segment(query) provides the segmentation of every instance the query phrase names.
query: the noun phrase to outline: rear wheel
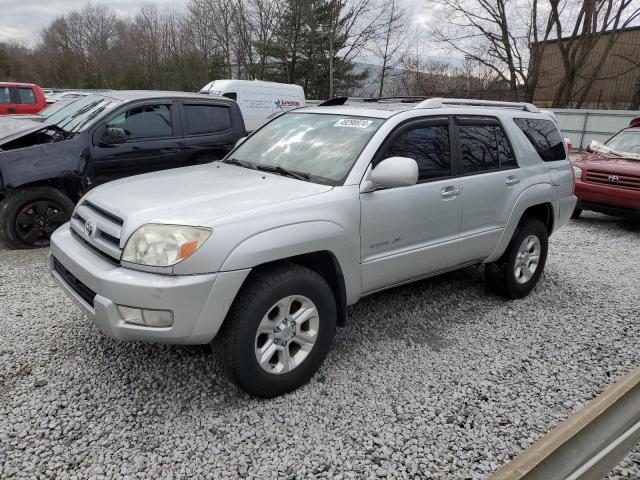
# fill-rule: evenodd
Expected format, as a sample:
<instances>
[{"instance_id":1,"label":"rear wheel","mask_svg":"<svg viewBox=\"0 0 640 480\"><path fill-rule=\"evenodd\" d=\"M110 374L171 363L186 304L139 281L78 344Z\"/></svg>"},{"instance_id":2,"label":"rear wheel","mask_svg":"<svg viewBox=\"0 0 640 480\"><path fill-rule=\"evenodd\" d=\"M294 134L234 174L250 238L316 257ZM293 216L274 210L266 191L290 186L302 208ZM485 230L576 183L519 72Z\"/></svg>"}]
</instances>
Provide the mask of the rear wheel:
<instances>
[{"instance_id":1,"label":"rear wheel","mask_svg":"<svg viewBox=\"0 0 640 480\"><path fill-rule=\"evenodd\" d=\"M576 207L573 212L571 216L572 220L573 219L579 218L582 212L582 210L583 209Z\"/></svg>"},{"instance_id":2,"label":"rear wheel","mask_svg":"<svg viewBox=\"0 0 640 480\"><path fill-rule=\"evenodd\" d=\"M498 261L485 265L485 277L489 287L504 297L512 299L522 298L530 293L537 283L545 267L548 249L548 232L546 227L539 219L530 218L524 220L515 233L506 251Z\"/></svg>"},{"instance_id":3,"label":"rear wheel","mask_svg":"<svg viewBox=\"0 0 640 480\"><path fill-rule=\"evenodd\" d=\"M283 394L299 387L308 381L317 371L328 352L336 330L337 309L333 292L325 280L313 270L294 264L284 264L269 270L254 272L235 300L214 346L220 361L235 382L250 395L267 398Z\"/></svg>"},{"instance_id":4,"label":"rear wheel","mask_svg":"<svg viewBox=\"0 0 640 480\"><path fill-rule=\"evenodd\" d=\"M20 189L7 196L0 204L0 239L10 248L34 248L48 246L51 234L60 226L69 221L74 205L70 198L62 192L52 187L45 186Z\"/></svg>"}]
</instances>

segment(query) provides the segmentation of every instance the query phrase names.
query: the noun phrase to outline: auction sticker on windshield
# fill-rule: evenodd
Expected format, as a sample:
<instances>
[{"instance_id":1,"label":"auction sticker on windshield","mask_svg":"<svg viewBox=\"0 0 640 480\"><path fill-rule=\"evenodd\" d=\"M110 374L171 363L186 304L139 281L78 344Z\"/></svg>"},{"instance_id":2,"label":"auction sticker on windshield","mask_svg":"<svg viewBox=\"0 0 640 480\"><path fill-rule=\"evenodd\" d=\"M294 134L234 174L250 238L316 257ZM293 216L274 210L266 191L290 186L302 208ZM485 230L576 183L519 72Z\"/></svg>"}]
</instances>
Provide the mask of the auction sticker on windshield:
<instances>
[{"instance_id":1,"label":"auction sticker on windshield","mask_svg":"<svg viewBox=\"0 0 640 480\"><path fill-rule=\"evenodd\" d=\"M344 127L357 128L366 129L374 122L370 120L356 119L339 119L333 126L340 127Z\"/></svg>"}]
</instances>

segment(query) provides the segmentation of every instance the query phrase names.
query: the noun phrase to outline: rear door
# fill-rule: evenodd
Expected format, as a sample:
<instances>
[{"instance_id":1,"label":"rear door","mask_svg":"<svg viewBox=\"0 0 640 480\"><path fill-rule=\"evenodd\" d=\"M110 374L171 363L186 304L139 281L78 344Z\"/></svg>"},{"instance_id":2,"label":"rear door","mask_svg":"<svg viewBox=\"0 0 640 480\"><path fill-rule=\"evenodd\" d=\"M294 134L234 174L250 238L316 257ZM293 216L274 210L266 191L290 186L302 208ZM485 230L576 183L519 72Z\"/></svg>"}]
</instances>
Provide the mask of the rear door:
<instances>
[{"instance_id":1,"label":"rear door","mask_svg":"<svg viewBox=\"0 0 640 480\"><path fill-rule=\"evenodd\" d=\"M193 100L182 100L181 116L183 120L184 138L184 146L185 164L192 165L206 163L223 158L233 147L238 139L237 130L233 128L232 117L229 105L225 102L216 102Z\"/></svg>"},{"instance_id":2,"label":"rear door","mask_svg":"<svg viewBox=\"0 0 640 480\"><path fill-rule=\"evenodd\" d=\"M476 116L457 116L455 120L455 128L458 141L461 177L464 194L462 202L461 255L464 262L484 259L492 253L500 238L506 225L510 213L518 197L525 187L525 179L515 157L514 151L504 129L497 118Z\"/></svg>"},{"instance_id":3,"label":"rear door","mask_svg":"<svg viewBox=\"0 0 640 480\"><path fill-rule=\"evenodd\" d=\"M38 102L36 93L32 87L26 86L19 86L15 88L16 96L16 113L23 114L35 114L42 109L42 104Z\"/></svg>"},{"instance_id":4,"label":"rear door","mask_svg":"<svg viewBox=\"0 0 640 480\"><path fill-rule=\"evenodd\" d=\"M412 186L379 190L360 194L361 208L361 240L362 290L366 293L418 278L459 265L459 237L462 212L462 182L457 176L455 157L451 144L451 129L448 117L436 117L411 121L400 126L390 136L372 162L374 166L383 159L396 156L412 158L417 162L419 169L418 183Z\"/></svg>"},{"instance_id":5,"label":"rear door","mask_svg":"<svg viewBox=\"0 0 640 480\"><path fill-rule=\"evenodd\" d=\"M120 110L106 120L94 133L90 168L93 183L102 183L129 176L183 166L185 162L181 123L175 102L166 99L138 103Z\"/></svg>"}]
</instances>

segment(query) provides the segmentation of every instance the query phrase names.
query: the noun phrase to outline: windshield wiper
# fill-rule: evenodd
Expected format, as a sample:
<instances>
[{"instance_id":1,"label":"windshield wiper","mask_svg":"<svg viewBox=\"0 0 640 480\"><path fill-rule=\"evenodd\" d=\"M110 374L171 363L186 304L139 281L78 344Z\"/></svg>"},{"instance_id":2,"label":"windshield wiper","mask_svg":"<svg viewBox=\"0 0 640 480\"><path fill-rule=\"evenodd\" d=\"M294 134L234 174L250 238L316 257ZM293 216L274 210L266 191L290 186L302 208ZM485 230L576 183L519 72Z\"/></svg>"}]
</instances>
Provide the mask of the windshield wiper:
<instances>
[{"instance_id":1,"label":"windshield wiper","mask_svg":"<svg viewBox=\"0 0 640 480\"><path fill-rule=\"evenodd\" d=\"M280 166L256 165L256 169L285 176L286 176L300 180L309 181L310 178L308 174L303 173L294 171L284 168Z\"/></svg>"},{"instance_id":2,"label":"windshield wiper","mask_svg":"<svg viewBox=\"0 0 640 480\"><path fill-rule=\"evenodd\" d=\"M246 168L255 170L256 168L254 165L249 162L244 161L236 159L237 158L228 158L230 159L226 159L222 160L222 162L227 164L239 166Z\"/></svg>"}]
</instances>

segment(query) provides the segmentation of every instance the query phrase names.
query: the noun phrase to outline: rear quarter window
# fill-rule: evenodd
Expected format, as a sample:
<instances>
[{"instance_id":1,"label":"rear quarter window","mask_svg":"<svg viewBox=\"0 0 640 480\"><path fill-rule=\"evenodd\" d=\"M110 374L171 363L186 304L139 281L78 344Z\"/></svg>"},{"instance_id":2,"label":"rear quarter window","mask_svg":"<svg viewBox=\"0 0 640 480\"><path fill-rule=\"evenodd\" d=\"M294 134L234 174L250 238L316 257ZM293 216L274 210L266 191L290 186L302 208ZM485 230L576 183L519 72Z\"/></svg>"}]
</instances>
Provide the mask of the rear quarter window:
<instances>
[{"instance_id":1,"label":"rear quarter window","mask_svg":"<svg viewBox=\"0 0 640 480\"><path fill-rule=\"evenodd\" d=\"M184 107L185 111L188 135L197 135L218 133L230 130L232 126L229 108L224 106L196 104L186 104Z\"/></svg>"},{"instance_id":2,"label":"rear quarter window","mask_svg":"<svg viewBox=\"0 0 640 480\"><path fill-rule=\"evenodd\" d=\"M556 125L553 121L544 119L514 118L516 124L525 135L540 157L544 162L562 160L566 160L566 153L563 139Z\"/></svg>"},{"instance_id":3,"label":"rear quarter window","mask_svg":"<svg viewBox=\"0 0 640 480\"><path fill-rule=\"evenodd\" d=\"M34 91L30 88L20 87L18 88L19 102L21 104L32 104L30 105L36 104L36 97Z\"/></svg>"}]
</instances>

